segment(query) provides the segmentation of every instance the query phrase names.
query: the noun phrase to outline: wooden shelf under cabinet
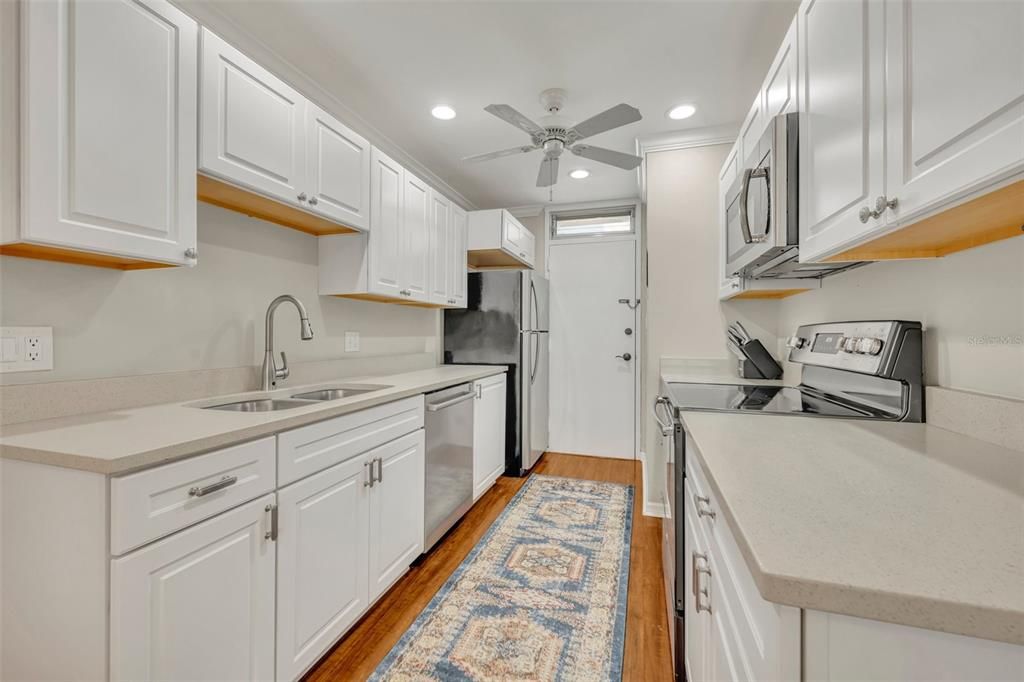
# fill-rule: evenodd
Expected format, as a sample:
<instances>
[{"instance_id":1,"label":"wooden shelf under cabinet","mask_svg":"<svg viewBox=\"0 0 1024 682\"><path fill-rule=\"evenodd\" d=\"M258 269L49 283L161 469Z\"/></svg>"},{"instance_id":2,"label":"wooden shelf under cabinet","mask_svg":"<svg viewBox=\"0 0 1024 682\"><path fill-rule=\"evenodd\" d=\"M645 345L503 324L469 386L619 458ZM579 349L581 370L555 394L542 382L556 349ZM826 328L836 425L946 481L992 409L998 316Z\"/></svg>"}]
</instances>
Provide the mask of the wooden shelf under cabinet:
<instances>
[{"instance_id":1,"label":"wooden shelf under cabinet","mask_svg":"<svg viewBox=\"0 0 1024 682\"><path fill-rule=\"evenodd\" d=\"M383 303L402 305L410 307L415 307L433 309L444 309L446 306L423 301L411 301L404 299L369 293L352 293L348 294L330 294L335 297Z\"/></svg>"},{"instance_id":2,"label":"wooden shelf under cabinet","mask_svg":"<svg viewBox=\"0 0 1024 682\"><path fill-rule=\"evenodd\" d=\"M359 231L340 224L208 176L197 174L197 196L200 201L243 213L247 215L316 236L354 233Z\"/></svg>"},{"instance_id":3,"label":"wooden shelf under cabinet","mask_svg":"<svg viewBox=\"0 0 1024 682\"><path fill-rule=\"evenodd\" d=\"M135 270L174 267L179 267L174 264L148 261L92 252L74 250L39 244L25 243L0 244L0 255L51 261L80 265L122 270Z\"/></svg>"},{"instance_id":4,"label":"wooden shelf under cabinet","mask_svg":"<svg viewBox=\"0 0 1024 682\"><path fill-rule=\"evenodd\" d=\"M811 290L810 288L791 288L787 289L779 289L773 290L769 289L753 290L746 290L726 300L759 299L781 299Z\"/></svg>"},{"instance_id":5,"label":"wooden shelf under cabinet","mask_svg":"<svg viewBox=\"0 0 1024 682\"><path fill-rule=\"evenodd\" d=\"M498 249L487 249L485 250L471 250L467 252L467 263L470 268L476 270L501 269L530 269L528 266L504 250Z\"/></svg>"},{"instance_id":6,"label":"wooden shelf under cabinet","mask_svg":"<svg viewBox=\"0 0 1024 682\"><path fill-rule=\"evenodd\" d=\"M996 241L1024 234L1024 180L1019 180L1001 188L842 252L826 260L833 261L850 261L935 258Z\"/></svg>"}]
</instances>

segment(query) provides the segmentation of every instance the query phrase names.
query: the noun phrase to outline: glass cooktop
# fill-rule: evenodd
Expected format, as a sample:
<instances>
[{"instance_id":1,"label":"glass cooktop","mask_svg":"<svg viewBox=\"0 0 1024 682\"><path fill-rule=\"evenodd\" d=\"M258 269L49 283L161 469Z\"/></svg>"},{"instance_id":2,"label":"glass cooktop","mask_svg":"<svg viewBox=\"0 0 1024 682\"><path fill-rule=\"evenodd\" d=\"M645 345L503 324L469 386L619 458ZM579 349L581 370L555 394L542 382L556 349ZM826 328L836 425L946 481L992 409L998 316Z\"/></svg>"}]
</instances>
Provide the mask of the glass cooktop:
<instances>
[{"instance_id":1,"label":"glass cooktop","mask_svg":"<svg viewBox=\"0 0 1024 682\"><path fill-rule=\"evenodd\" d=\"M822 393L813 392L802 388L758 385L707 384L687 383L668 383L673 406L685 410L728 412L750 412L770 414L858 418L876 418L880 416L876 411L867 407L859 408Z\"/></svg>"}]
</instances>

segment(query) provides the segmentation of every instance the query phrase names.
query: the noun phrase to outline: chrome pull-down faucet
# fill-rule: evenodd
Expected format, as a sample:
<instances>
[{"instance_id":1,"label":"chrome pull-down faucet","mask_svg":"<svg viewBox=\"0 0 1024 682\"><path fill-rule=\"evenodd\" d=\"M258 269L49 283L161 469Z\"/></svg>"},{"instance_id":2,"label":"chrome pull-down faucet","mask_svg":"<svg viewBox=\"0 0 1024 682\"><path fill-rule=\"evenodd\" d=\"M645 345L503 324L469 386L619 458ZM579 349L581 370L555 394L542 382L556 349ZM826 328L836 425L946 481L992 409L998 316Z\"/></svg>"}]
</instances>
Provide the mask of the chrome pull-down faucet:
<instances>
[{"instance_id":1,"label":"chrome pull-down faucet","mask_svg":"<svg viewBox=\"0 0 1024 682\"><path fill-rule=\"evenodd\" d=\"M268 391L275 386L278 379L286 379L290 374L285 353L281 352L282 366L277 368L273 352L274 336L273 332L274 314L278 306L286 301L295 305L300 315L300 332L302 340L309 340L313 339L313 333L306 310L302 303L292 295L285 294L277 297L270 304L266 312L265 325L265 351L261 374L261 390Z\"/></svg>"}]
</instances>

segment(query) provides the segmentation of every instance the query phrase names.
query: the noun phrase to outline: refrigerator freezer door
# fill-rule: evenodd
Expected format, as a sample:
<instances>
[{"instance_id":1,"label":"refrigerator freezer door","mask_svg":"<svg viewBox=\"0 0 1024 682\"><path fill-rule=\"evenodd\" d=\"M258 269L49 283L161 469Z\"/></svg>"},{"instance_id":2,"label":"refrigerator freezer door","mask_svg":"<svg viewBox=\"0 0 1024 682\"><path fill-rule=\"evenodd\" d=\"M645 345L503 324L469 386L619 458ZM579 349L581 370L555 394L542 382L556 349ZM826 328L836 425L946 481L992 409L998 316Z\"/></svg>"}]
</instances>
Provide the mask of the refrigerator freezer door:
<instances>
[{"instance_id":1,"label":"refrigerator freezer door","mask_svg":"<svg viewBox=\"0 0 1024 682\"><path fill-rule=\"evenodd\" d=\"M495 271L493 272L469 273L468 277L467 308L463 310L446 310L444 314L444 363L449 364L494 364L517 365L520 361L522 339L522 290L519 271Z\"/></svg>"}]
</instances>

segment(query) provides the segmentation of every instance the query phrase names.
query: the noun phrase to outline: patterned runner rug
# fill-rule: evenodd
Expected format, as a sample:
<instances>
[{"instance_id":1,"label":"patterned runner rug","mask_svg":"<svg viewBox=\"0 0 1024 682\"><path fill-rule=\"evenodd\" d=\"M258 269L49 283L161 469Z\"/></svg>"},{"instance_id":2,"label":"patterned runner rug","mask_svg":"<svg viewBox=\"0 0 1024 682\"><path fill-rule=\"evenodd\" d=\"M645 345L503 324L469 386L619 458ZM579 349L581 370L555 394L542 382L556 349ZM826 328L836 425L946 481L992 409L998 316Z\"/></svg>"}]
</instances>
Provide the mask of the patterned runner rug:
<instances>
[{"instance_id":1,"label":"patterned runner rug","mask_svg":"<svg viewBox=\"0 0 1024 682\"><path fill-rule=\"evenodd\" d=\"M400 682L418 680L587 681L620 680L622 667L632 516L633 487L628 485L533 475L370 677L375 682Z\"/></svg>"}]
</instances>

